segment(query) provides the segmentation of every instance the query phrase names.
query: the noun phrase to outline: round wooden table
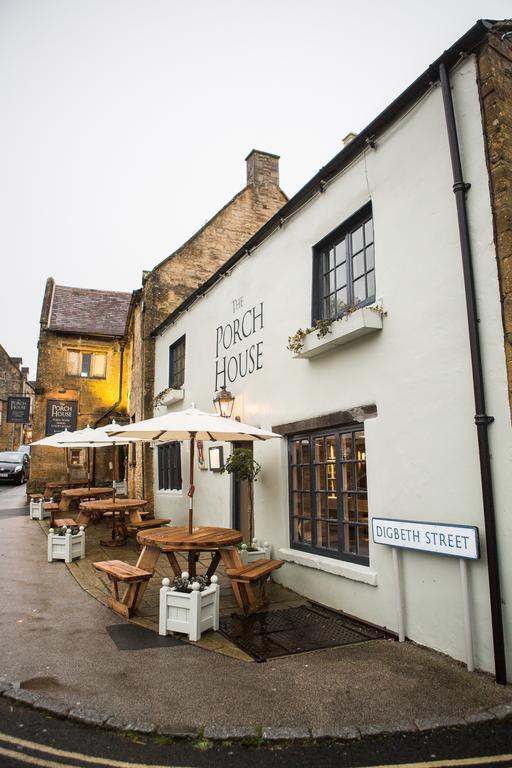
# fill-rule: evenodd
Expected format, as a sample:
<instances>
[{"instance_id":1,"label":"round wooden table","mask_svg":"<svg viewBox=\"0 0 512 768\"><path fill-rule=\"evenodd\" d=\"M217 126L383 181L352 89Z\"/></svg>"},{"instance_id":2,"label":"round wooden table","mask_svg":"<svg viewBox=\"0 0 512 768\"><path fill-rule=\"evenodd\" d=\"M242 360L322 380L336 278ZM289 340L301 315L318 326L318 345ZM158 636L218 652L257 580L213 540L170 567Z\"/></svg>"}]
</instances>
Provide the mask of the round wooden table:
<instances>
[{"instance_id":1,"label":"round wooden table","mask_svg":"<svg viewBox=\"0 0 512 768\"><path fill-rule=\"evenodd\" d=\"M100 540L101 546L121 546L127 541L127 531L125 517L127 511L131 522L141 522L142 518L139 510L143 509L148 502L143 499L128 499L115 497L117 499L103 499L92 501L88 501L80 503L80 511L85 514L99 514L103 516L106 513L112 513L112 530L111 539L107 540Z\"/></svg>"},{"instance_id":2,"label":"round wooden table","mask_svg":"<svg viewBox=\"0 0 512 768\"><path fill-rule=\"evenodd\" d=\"M196 575L196 564L199 554L204 551L214 552L211 563L207 571L208 579L214 573L223 555L223 550L231 547L243 539L241 532L233 529L209 526L195 526L190 534L187 526L174 527L148 530L138 533L137 540L144 548L139 558L138 567L147 570L153 571L160 553L165 553L176 576L181 575L181 569L174 553L179 552L188 552L188 567L190 575Z\"/></svg>"}]
</instances>

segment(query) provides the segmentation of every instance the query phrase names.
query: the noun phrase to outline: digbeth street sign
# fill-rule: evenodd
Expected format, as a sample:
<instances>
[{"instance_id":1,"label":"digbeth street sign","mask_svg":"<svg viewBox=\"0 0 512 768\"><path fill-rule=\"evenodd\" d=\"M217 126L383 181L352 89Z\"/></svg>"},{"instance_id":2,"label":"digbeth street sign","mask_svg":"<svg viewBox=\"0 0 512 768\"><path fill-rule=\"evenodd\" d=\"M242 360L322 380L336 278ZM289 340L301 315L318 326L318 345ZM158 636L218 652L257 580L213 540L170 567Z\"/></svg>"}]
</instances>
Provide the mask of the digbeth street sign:
<instances>
[{"instance_id":1,"label":"digbeth street sign","mask_svg":"<svg viewBox=\"0 0 512 768\"><path fill-rule=\"evenodd\" d=\"M9 396L7 404L7 423L17 423L24 424L30 422L30 397L25 397Z\"/></svg>"},{"instance_id":2,"label":"digbeth street sign","mask_svg":"<svg viewBox=\"0 0 512 768\"><path fill-rule=\"evenodd\" d=\"M471 526L409 521L381 518L372 518L372 531L374 543L412 550L416 550L468 559L480 559L478 528Z\"/></svg>"},{"instance_id":3,"label":"digbeth street sign","mask_svg":"<svg viewBox=\"0 0 512 768\"><path fill-rule=\"evenodd\" d=\"M47 400L46 423L46 436L52 435L67 428L70 432L76 430L77 416L77 400Z\"/></svg>"}]
</instances>

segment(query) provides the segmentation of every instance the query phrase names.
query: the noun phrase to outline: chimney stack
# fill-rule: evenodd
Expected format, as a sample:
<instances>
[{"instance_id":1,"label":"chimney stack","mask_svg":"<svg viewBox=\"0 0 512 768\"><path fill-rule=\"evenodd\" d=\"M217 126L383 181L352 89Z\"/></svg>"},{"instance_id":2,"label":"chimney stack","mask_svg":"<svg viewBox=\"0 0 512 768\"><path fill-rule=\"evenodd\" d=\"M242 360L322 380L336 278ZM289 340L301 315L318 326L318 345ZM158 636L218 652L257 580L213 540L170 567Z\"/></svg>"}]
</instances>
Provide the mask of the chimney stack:
<instances>
[{"instance_id":1,"label":"chimney stack","mask_svg":"<svg viewBox=\"0 0 512 768\"><path fill-rule=\"evenodd\" d=\"M256 150L252 150L246 158L247 170L247 186L261 187L270 186L274 186L279 187L279 156L265 152Z\"/></svg>"}]
</instances>

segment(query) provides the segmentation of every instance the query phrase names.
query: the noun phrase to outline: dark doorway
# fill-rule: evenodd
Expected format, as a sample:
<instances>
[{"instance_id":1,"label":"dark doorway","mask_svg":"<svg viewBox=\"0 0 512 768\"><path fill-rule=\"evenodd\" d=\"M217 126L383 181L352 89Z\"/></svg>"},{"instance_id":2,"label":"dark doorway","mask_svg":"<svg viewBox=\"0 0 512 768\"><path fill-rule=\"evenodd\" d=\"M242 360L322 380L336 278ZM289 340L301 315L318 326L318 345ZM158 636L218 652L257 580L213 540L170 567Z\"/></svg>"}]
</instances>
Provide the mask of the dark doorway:
<instances>
[{"instance_id":1,"label":"dark doorway","mask_svg":"<svg viewBox=\"0 0 512 768\"><path fill-rule=\"evenodd\" d=\"M250 544L250 518L249 495L249 482L245 480L241 482L237 475L231 474L232 506L232 525L234 529L241 531L245 543ZM243 448L253 453L253 446L252 442L242 441L232 443L232 449L239 448Z\"/></svg>"}]
</instances>

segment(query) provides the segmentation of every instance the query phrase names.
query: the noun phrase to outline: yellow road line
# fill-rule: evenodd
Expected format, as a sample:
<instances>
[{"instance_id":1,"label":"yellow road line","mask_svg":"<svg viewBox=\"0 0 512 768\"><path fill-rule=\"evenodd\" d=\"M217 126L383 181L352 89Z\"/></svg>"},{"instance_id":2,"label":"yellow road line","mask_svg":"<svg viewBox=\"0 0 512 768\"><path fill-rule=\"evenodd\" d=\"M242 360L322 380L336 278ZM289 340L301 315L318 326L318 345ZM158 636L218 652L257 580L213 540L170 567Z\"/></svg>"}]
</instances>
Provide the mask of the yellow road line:
<instances>
[{"instance_id":1,"label":"yellow road line","mask_svg":"<svg viewBox=\"0 0 512 768\"><path fill-rule=\"evenodd\" d=\"M389 763L378 765L368 766L365 768L463 768L464 766L481 765L487 765L492 766L512 760L512 754L499 755L476 757L470 757L418 762L410 763Z\"/></svg>"},{"instance_id":2,"label":"yellow road line","mask_svg":"<svg viewBox=\"0 0 512 768\"><path fill-rule=\"evenodd\" d=\"M38 766L41 768L79 768L75 765L68 764L46 760L42 758L24 754L15 750L11 750L0 747L0 756L4 756L25 763Z\"/></svg>"},{"instance_id":3,"label":"yellow road line","mask_svg":"<svg viewBox=\"0 0 512 768\"><path fill-rule=\"evenodd\" d=\"M89 763L108 766L114 768L188 768L185 766L175 766L160 764L153 764L137 763L115 760L110 758L96 757L72 751L63 750L29 741L0 732L0 740L9 744L17 745L30 750L61 758L80 760L85 763ZM12 752L18 759L27 758L26 762L32 762L38 759L18 752ZM62 763L55 763L43 760L41 763L34 763L42 766L46 764L49 768L53 768L56 764L62 766ZM8 751L0 747L0 754L4 753Z\"/></svg>"}]
</instances>

